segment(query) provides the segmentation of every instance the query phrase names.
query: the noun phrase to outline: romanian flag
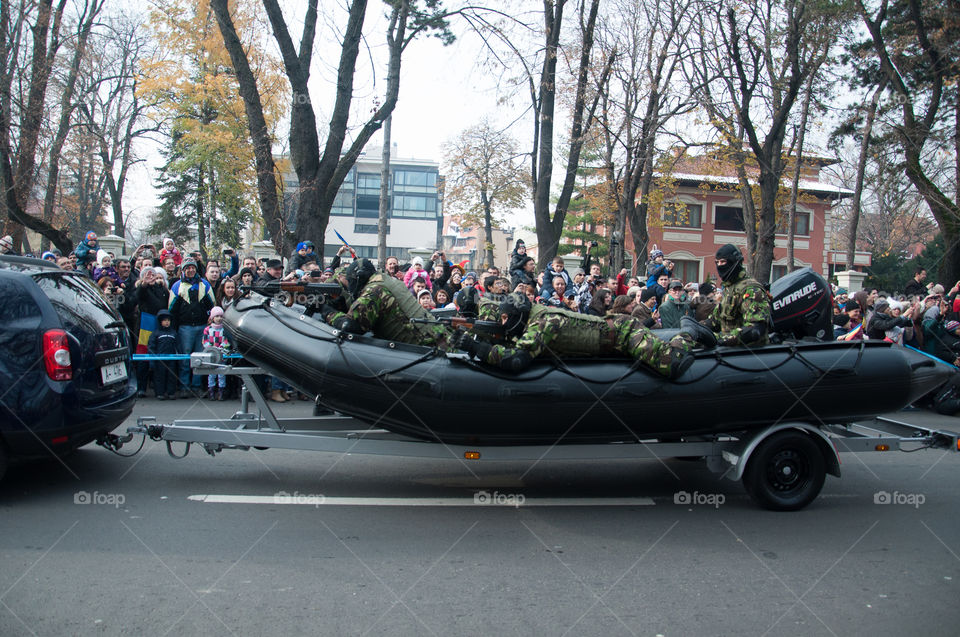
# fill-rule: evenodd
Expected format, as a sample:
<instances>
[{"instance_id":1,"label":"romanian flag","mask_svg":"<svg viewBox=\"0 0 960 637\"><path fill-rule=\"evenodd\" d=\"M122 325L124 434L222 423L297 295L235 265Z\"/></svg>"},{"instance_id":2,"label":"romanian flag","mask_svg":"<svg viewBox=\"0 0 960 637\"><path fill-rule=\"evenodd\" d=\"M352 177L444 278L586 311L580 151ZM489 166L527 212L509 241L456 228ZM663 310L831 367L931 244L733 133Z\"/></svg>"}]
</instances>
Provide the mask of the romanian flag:
<instances>
[{"instance_id":1,"label":"romanian flag","mask_svg":"<svg viewBox=\"0 0 960 637\"><path fill-rule=\"evenodd\" d=\"M847 341L859 339L863 339L862 335L863 322L855 328L849 332L840 336L838 336L836 340L841 341Z\"/></svg>"},{"instance_id":2,"label":"romanian flag","mask_svg":"<svg viewBox=\"0 0 960 637\"><path fill-rule=\"evenodd\" d=\"M156 315L141 311L140 322L139 336L135 354L148 354L148 343L151 333L157 329L157 322Z\"/></svg>"}]
</instances>

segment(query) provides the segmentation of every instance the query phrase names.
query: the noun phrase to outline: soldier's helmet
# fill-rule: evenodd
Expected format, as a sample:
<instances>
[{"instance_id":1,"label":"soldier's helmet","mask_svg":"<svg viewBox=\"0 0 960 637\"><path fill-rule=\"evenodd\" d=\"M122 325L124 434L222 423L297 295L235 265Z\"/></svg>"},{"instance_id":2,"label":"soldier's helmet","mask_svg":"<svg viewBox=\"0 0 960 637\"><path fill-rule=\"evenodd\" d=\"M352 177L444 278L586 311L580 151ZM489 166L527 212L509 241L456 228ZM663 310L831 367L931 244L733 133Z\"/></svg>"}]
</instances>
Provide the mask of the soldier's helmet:
<instances>
[{"instance_id":1,"label":"soldier's helmet","mask_svg":"<svg viewBox=\"0 0 960 637\"><path fill-rule=\"evenodd\" d=\"M507 335L513 337L519 336L526 329L526 325L532 308L532 304L526 295L521 293L513 293L506 295L499 307L499 314L508 316L508 320L504 327Z\"/></svg>"},{"instance_id":2,"label":"soldier's helmet","mask_svg":"<svg viewBox=\"0 0 960 637\"><path fill-rule=\"evenodd\" d=\"M361 258L353 261L345 270L344 275L348 283L348 290L354 299L357 297L362 288L366 286L371 276L377 272L371 261L365 258Z\"/></svg>"},{"instance_id":3,"label":"soldier's helmet","mask_svg":"<svg viewBox=\"0 0 960 637\"><path fill-rule=\"evenodd\" d=\"M726 264L722 266L717 265L717 271L722 281L728 281L733 279L742 269L743 255L737 247L731 244L725 244L718 249L715 255L715 259L726 259Z\"/></svg>"}]
</instances>

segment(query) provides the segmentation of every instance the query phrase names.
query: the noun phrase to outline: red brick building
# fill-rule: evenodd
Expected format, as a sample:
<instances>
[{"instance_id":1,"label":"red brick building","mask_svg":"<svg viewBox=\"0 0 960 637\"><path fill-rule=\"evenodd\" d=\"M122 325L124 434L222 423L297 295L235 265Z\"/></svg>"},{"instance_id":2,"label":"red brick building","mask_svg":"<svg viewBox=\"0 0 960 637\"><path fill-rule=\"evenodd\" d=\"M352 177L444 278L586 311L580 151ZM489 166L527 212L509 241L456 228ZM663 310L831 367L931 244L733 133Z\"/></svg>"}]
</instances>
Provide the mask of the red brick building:
<instances>
[{"instance_id":1,"label":"red brick building","mask_svg":"<svg viewBox=\"0 0 960 637\"><path fill-rule=\"evenodd\" d=\"M717 278L712 260L717 248L729 242L745 250L746 244L738 182L732 165L705 157L684 157L677 162L665 188L661 210L649 221L650 247L656 244L676 265L675 276L686 282L705 280L707 276ZM853 192L821 180L820 169L836 162L831 159L811 158L804 161L801 177L795 227L795 261L802 266L809 266L827 276L844 269L845 255L831 249L831 210L843 199L852 196ZM770 276L771 282L787 273L787 237L785 220L775 239L774 259ZM870 253L858 252L855 257L855 269L870 265ZM627 250L635 254L632 237L628 231ZM635 255L640 265L646 261L646 255ZM785 183L784 191L789 192L789 185Z\"/></svg>"}]
</instances>

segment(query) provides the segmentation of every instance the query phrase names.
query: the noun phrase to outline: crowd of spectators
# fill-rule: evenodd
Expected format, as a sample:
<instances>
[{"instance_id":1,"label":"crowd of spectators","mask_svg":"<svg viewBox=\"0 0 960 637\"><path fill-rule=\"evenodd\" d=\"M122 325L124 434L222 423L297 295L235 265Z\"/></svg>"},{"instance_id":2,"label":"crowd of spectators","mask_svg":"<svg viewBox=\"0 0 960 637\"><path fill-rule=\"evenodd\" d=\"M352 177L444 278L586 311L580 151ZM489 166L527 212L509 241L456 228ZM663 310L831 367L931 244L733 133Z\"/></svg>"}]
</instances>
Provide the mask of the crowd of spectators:
<instances>
[{"instance_id":1,"label":"crowd of spectators","mask_svg":"<svg viewBox=\"0 0 960 637\"><path fill-rule=\"evenodd\" d=\"M241 258L230 248L223 249L223 261L213 258L204 260L199 252L183 253L171 239L165 239L159 251L154 245L140 245L131 257L114 257L98 247L96 234L89 231L73 253L65 256L49 251L42 256L63 268L86 273L115 305L131 331L139 353L150 350L150 335L161 328L157 319L166 314L176 337L177 353L199 352L204 346L230 350L229 338L219 326L223 311L238 299L241 286L256 286L279 280L315 282L327 282L350 249L344 245L326 268L309 240L298 244L285 265L279 258ZM493 265L482 272L467 270L465 262L454 263L441 251L434 252L428 263L416 256L404 265L394 256L387 258L383 272L403 282L423 308L454 311L465 316L496 321L499 302L511 291L524 292L532 302L595 316L630 314L650 328L679 328L681 316L689 315L701 321L709 317L723 292L710 281L690 282L674 278L674 266L655 246L644 269L645 280L629 276L626 269L606 278L588 247L578 270L570 273L561 257L556 257L540 272L521 239L516 241L506 273ZM891 294L871 287L849 296L845 288L832 287L834 337L839 340L872 339L913 346L954 365L960 365L960 281L947 290L941 284L926 282L927 272L920 268L901 294ZM182 360L175 380L181 396L200 395L204 389ZM237 391L226 379L210 376L206 386L208 397L224 399ZM277 401L287 400L292 391L277 379L272 379L270 397ZM137 371L142 393L147 391L151 367L140 363ZM0 251L12 251L8 236L0 239ZM170 383L165 374L163 387L156 395L167 397Z\"/></svg>"}]
</instances>

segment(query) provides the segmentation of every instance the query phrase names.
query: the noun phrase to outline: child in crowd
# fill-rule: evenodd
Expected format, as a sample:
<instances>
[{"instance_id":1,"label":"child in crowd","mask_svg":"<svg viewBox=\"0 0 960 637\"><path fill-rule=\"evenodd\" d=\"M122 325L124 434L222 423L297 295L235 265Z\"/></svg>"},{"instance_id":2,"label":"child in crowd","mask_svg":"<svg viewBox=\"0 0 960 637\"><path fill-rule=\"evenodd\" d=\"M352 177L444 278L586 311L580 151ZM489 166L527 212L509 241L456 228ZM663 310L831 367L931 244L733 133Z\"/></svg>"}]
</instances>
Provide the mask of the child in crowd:
<instances>
[{"instance_id":1,"label":"child in crowd","mask_svg":"<svg viewBox=\"0 0 960 637\"><path fill-rule=\"evenodd\" d=\"M181 252L176 247L172 238L163 238L163 249L160 250L159 258L162 264L167 256L172 257L176 266L180 266L183 259Z\"/></svg>"},{"instance_id":2,"label":"child in crowd","mask_svg":"<svg viewBox=\"0 0 960 637\"><path fill-rule=\"evenodd\" d=\"M90 262L95 262L98 249L98 237L95 232L89 231L75 249L74 253L76 256L78 269L85 269Z\"/></svg>"},{"instance_id":3,"label":"child in crowd","mask_svg":"<svg viewBox=\"0 0 960 637\"><path fill-rule=\"evenodd\" d=\"M150 335L147 348L149 354L162 355L178 354L177 339L177 333L172 324L172 318L169 310L160 310L157 314L157 327ZM156 398L160 400L174 399L178 381L176 370L177 361L152 361Z\"/></svg>"},{"instance_id":4,"label":"child in crowd","mask_svg":"<svg viewBox=\"0 0 960 637\"><path fill-rule=\"evenodd\" d=\"M288 266L287 273L293 272L297 270L305 269L305 265L310 262L317 263L317 256L314 251L315 246L312 240L298 243L290 260Z\"/></svg>"},{"instance_id":5,"label":"child in crowd","mask_svg":"<svg viewBox=\"0 0 960 637\"><path fill-rule=\"evenodd\" d=\"M229 353L230 344L222 324L223 311L222 307L216 306L211 309L207 325L204 330L202 340L203 348L215 348L220 350L223 355ZM213 400L223 400L223 391L226 385L226 375L212 375L208 375L208 399ZM219 390L215 396L215 391L219 386Z\"/></svg>"},{"instance_id":6,"label":"child in crowd","mask_svg":"<svg viewBox=\"0 0 960 637\"><path fill-rule=\"evenodd\" d=\"M229 352L230 344L223 327L222 322L224 311L221 307L216 306L211 309L207 325L203 332L202 345L206 348L210 347L218 349L224 354ZM209 374L208 379L208 399L220 401L224 400L224 391L226 387L226 375L220 374Z\"/></svg>"},{"instance_id":7,"label":"child in crowd","mask_svg":"<svg viewBox=\"0 0 960 637\"><path fill-rule=\"evenodd\" d=\"M411 264L404 276L404 283L408 289L413 289L413 282L419 278L423 280L427 289L431 289L432 285L430 278L429 273L424 270L423 265L423 259L417 256L412 259Z\"/></svg>"},{"instance_id":8,"label":"child in crowd","mask_svg":"<svg viewBox=\"0 0 960 637\"><path fill-rule=\"evenodd\" d=\"M112 259L109 254L102 250L98 254L97 262L98 264L94 271L93 277L95 281L99 281L104 277L109 277L117 287L121 286L122 281L118 273L112 263Z\"/></svg>"}]
</instances>

